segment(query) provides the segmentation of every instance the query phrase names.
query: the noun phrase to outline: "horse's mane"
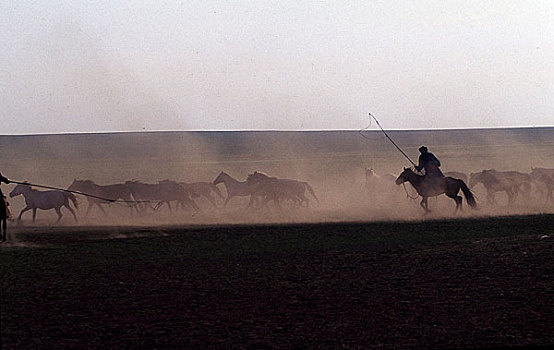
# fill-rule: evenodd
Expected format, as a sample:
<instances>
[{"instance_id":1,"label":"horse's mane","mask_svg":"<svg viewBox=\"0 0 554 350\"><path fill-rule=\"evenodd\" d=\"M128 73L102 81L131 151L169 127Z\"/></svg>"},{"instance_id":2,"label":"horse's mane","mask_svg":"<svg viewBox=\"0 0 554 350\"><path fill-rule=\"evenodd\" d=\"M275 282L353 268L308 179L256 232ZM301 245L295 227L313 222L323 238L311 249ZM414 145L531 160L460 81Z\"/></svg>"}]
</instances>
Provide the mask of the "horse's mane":
<instances>
[{"instance_id":1,"label":"horse's mane","mask_svg":"<svg viewBox=\"0 0 554 350\"><path fill-rule=\"evenodd\" d=\"M142 184L142 182L138 180L129 180L125 182L126 185L133 184Z\"/></svg>"},{"instance_id":2,"label":"horse's mane","mask_svg":"<svg viewBox=\"0 0 554 350\"><path fill-rule=\"evenodd\" d=\"M88 179L84 180L77 180L75 181L80 182L84 184L94 185L97 184L93 181Z\"/></svg>"},{"instance_id":3,"label":"horse's mane","mask_svg":"<svg viewBox=\"0 0 554 350\"><path fill-rule=\"evenodd\" d=\"M256 171L252 174L248 176L254 176L256 175L261 176L267 179L270 179L275 180L279 178L275 177L272 177L262 172Z\"/></svg>"}]
</instances>

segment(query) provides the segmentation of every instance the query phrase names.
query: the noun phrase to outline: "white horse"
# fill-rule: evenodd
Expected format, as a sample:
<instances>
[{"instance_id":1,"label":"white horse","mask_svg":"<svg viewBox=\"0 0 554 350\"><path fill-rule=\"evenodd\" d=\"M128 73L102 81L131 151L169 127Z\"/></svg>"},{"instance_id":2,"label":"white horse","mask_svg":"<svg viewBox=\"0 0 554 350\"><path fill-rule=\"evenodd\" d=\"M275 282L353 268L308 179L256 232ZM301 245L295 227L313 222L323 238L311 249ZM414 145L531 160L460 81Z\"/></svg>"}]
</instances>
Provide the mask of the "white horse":
<instances>
[{"instance_id":1,"label":"white horse","mask_svg":"<svg viewBox=\"0 0 554 350\"><path fill-rule=\"evenodd\" d=\"M371 168L365 168L365 183L366 191L370 194L374 194L375 192L379 192L390 191L394 186L395 188L395 183L397 176L393 174L389 174L379 175Z\"/></svg>"},{"instance_id":2,"label":"white horse","mask_svg":"<svg viewBox=\"0 0 554 350\"><path fill-rule=\"evenodd\" d=\"M225 208L230 199L237 196L251 196L250 201L247 207L251 207L254 201L252 194L252 188L248 186L248 184L246 181L242 182L235 179L226 173L225 172L221 172L212 183L215 185L222 183L225 185L227 192L227 197L225 200L223 207Z\"/></svg>"},{"instance_id":3,"label":"white horse","mask_svg":"<svg viewBox=\"0 0 554 350\"><path fill-rule=\"evenodd\" d=\"M12 198L19 195L23 195L26 203L26 208L22 209L18 217L17 221L20 222L23 213L29 210L33 210L33 223L35 222L37 209L45 210L54 209L58 215L57 223L61 220L62 216L61 209L62 206L66 207L72 214L76 222L78 221L75 211L71 207L68 200L72 201L76 209L78 208L77 198L72 193L58 190L40 191L33 189L30 185L22 184L18 184L9 194Z\"/></svg>"}]
</instances>

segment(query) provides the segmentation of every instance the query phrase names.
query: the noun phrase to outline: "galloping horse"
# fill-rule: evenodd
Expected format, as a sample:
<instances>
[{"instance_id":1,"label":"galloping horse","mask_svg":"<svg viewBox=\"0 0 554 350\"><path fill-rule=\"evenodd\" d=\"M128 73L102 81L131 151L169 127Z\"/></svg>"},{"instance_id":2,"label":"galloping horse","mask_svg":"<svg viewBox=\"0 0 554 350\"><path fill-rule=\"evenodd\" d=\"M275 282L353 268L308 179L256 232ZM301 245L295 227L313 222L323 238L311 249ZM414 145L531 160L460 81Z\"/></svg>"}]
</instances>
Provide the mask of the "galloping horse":
<instances>
[{"instance_id":1,"label":"galloping horse","mask_svg":"<svg viewBox=\"0 0 554 350\"><path fill-rule=\"evenodd\" d=\"M62 215L61 210L62 206L66 207L72 214L76 222L78 221L75 211L71 207L68 200L72 201L76 209L78 208L77 198L71 193L64 191L57 190L41 191L33 189L30 185L24 184L18 184L10 193L10 197L14 197L19 195L23 195L26 203L26 208L22 209L18 217L17 221L20 222L23 213L29 210L33 210L33 223L35 222L37 209L45 210L54 209L58 215L57 224L61 219Z\"/></svg>"},{"instance_id":2,"label":"galloping horse","mask_svg":"<svg viewBox=\"0 0 554 350\"><path fill-rule=\"evenodd\" d=\"M121 199L127 201L131 201L131 192L128 187L124 184L99 185L90 180L80 180L74 179L73 183L68 188L68 190L81 192L99 197L115 200ZM98 198L87 197L88 205L85 216L87 216L94 205L95 205L101 210L104 215L107 215L101 204L106 204L110 202ZM132 207L130 207L131 213L132 211Z\"/></svg>"},{"instance_id":3,"label":"galloping horse","mask_svg":"<svg viewBox=\"0 0 554 350\"><path fill-rule=\"evenodd\" d=\"M125 182L132 194L134 200L146 202L151 201L159 201L158 206L164 203L167 203L170 213L172 210L170 201L176 201L184 206L187 205L191 207L196 211L200 211L199 207L196 204L191 197L191 191L174 181L164 180L156 184L148 184L137 181L127 181Z\"/></svg>"},{"instance_id":4,"label":"galloping horse","mask_svg":"<svg viewBox=\"0 0 554 350\"><path fill-rule=\"evenodd\" d=\"M425 211L429 213L428 202L428 197L438 196L444 194L450 198L454 199L456 203L456 207L455 211L462 208L462 197L457 195L461 189L469 206L475 208L476 206L476 202L472 193L463 180L457 179L450 177L435 177L431 179L427 178L426 176L418 175L410 168L404 168L404 170L396 180L396 184L399 185L405 182L409 182L416 190L418 194L422 197L420 204Z\"/></svg>"},{"instance_id":5,"label":"galloping horse","mask_svg":"<svg viewBox=\"0 0 554 350\"><path fill-rule=\"evenodd\" d=\"M511 204L518 195L520 188L526 189L529 194L531 186L531 177L529 174L525 174L513 171L502 172L493 169L489 170L484 170L478 173L471 173L470 178L469 185L472 189L477 183L483 183L487 191L487 200L489 204L496 204L495 193L505 191L508 197L508 203Z\"/></svg>"},{"instance_id":6,"label":"galloping horse","mask_svg":"<svg viewBox=\"0 0 554 350\"><path fill-rule=\"evenodd\" d=\"M241 196L251 196L250 201L247 207L251 207L254 202L254 198L252 195L252 188L248 186L246 181L242 182L235 179L226 173L221 171L212 183L215 185L222 183L225 185L227 192L227 198L225 199L223 207L225 208L230 199L234 197Z\"/></svg>"},{"instance_id":7,"label":"galloping horse","mask_svg":"<svg viewBox=\"0 0 554 350\"><path fill-rule=\"evenodd\" d=\"M186 187L190 188L194 193L197 198L201 196L205 198L211 203L214 208L218 208L217 207L216 197L212 193L212 192L219 196L223 201L225 198L215 184L210 182L202 182L188 183L180 182L179 184Z\"/></svg>"},{"instance_id":8,"label":"galloping horse","mask_svg":"<svg viewBox=\"0 0 554 350\"><path fill-rule=\"evenodd\" d=\"M377 191L383 191L383 189L389 187L394 186L395 181L397 177L395 175L391 174L378 175L372 168L365 168L365 186L368 194L372 194Z\"/></svg>"},{"instance_id":9,"label":"galloping horse","mask_svg":"<svg viewBox=\"0 0 554 350\"><path fill-rule=\"evenodd\" d=\"M289 199L301 206L305 205L309 207L309 201L305 194L307 190L317 201L319 201L312 187L307 182L289 179L280 179L275 177L271 177L263 173L257 171L252 174L249 174L247 178L247 182L249 186L253 187L253 192L264 198L263 206L267 204L272 199L279 208L281 199Z\"/></svg>"},{"instance_id":10,"label":"galloping horse","mask_svg":"<svg viewBox=\"0 0 554 350\"><path fill-rule=\"evenodd\" d=\"M554 169L544 168L533 168L530 174L532 179L537 182L542 182L546 187L547 193L546 198L546 202L550 201L554 201L553 193L554 189Z\"/></svg>"}]
</instances>

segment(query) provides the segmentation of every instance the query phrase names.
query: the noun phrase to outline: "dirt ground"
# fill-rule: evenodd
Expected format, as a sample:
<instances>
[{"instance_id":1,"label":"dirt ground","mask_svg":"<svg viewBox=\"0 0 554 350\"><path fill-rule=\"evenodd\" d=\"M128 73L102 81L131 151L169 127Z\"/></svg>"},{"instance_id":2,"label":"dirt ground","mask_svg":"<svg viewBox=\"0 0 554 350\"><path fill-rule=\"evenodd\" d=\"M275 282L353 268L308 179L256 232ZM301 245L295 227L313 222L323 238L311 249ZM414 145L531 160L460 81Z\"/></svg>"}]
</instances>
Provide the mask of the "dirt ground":
<instances>
[{"instance_id":1,"label":"dirt ground","mask_svg":"<svg viewBox=\"0 0 554 350\"><path fill-rule=\"evenodd\" d=\"M300 348L471 348L509 346L544 346L554 343L554 217L550 215L517 217L397 222L273 225L130 227L25 227L16 232L17 241L2 246L1 265L2 277L2 348L234 348L243 349Z\"/></svg>"}]
</instances>

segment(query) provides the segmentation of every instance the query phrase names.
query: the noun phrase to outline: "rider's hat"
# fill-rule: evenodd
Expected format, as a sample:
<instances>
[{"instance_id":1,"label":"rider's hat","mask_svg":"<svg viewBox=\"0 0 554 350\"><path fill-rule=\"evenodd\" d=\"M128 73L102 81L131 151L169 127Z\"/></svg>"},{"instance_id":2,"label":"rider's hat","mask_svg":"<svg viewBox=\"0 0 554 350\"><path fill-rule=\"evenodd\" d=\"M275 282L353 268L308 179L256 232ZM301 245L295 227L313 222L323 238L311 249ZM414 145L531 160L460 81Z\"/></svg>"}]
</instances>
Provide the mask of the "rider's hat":
<instances>
[{"instance_id":1,"label":"rider's hat","mask_svg":"<svg viewBox=\"0 0 554 350\"><path fill-rule=\"evenodd\" d=\"M426 146L423 145L419 147L419 151L422 153L427 152L428 150Z\"/></svg>"}]
</instances>

